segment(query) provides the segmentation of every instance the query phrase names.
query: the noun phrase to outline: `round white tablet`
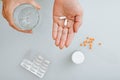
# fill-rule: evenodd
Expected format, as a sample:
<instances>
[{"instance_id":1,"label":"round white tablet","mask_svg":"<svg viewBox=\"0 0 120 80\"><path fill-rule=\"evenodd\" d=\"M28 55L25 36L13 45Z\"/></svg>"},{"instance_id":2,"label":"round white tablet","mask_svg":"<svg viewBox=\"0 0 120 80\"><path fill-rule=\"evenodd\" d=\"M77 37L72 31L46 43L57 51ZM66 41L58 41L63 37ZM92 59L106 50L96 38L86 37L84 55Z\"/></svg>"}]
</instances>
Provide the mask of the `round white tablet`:
<instances>
[{"instance_id":1,"label":"round white tablet","mask_svg":"<svg viewBox=\"0 0 120 80\"><path fill-rule=\"evenodd\" d=\"M83 63L85 59L84 54L80 51L75 51L72 55L72 59L73 63L78 64L79 64Z\"/></svg>"}]
</instances>

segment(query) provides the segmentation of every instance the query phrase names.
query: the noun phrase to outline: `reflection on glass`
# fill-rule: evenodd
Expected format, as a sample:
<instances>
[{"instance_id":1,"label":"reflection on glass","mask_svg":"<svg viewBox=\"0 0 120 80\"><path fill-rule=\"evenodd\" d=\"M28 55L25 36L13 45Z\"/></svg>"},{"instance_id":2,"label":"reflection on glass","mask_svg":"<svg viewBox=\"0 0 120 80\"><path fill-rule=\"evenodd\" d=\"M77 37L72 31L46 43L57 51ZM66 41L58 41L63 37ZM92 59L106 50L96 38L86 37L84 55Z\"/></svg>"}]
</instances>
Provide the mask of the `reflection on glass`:
<instances>
[{"instance_id":1,"label":"reflection on glass","mask_svg":"<svg viewBox=\"0 0 120 80\"><path fill-rule=\"evenodd\" d=\"M26 30L30 30L37 26L37 25L39 21L40 15L39 17L39 12L36 8L29 4L23 4L19 6L15 9L14 14L14 19L16 26L22 29Z\"/></svg>"}]
</instances>

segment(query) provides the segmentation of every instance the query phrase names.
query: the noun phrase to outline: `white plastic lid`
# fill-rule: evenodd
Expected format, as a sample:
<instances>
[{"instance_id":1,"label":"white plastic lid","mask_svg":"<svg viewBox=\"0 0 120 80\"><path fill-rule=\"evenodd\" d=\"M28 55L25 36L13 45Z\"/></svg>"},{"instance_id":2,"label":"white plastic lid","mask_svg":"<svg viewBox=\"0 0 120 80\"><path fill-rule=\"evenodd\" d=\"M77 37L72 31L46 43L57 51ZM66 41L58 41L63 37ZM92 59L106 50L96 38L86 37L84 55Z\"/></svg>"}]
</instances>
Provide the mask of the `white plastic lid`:
<instances>
[{"instance_id":1,"label":"white plastic lid","mask_svg":"<svg viewBox=\"0 0 120 80\"><path fill-rule=\"evenodd\" d=\"M85 59L84 54L80 51L75 51L72 55L72 59L73 63L78 64L79 64L83 63Z\"/></svg>"}]
</instances>

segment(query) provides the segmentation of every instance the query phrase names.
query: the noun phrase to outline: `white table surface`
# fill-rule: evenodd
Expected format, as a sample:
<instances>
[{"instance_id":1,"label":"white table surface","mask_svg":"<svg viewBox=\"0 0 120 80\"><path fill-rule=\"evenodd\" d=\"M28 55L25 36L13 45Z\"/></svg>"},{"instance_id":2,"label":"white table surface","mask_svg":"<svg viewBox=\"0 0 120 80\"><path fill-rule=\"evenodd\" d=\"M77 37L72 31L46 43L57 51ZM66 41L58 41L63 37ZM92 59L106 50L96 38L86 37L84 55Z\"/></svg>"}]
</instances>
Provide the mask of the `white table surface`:
<instances>
[{"instance_id":1,"label":"white table surface","mask_svg":"<svg viewBox=\"0 0 120 80\"><path fill-rule=\"evenodd\" d=\"M51 64L48 70L48 71L42 80L120 80L120 36L119 38L120 30L120 4L119 6L120 0L82 0L80 1L84 11L83 25L81 27L79 31L76 35L72 43L69 48L61 50L54 45L54 42L51 36L52 26L52 12L53 0L38 0L42 7L41 11L42 13L42 17L41 24L36 27L33 31L33 34L26 34L19 32L16 31L10 27L9 26L7 22L2 16L1 13L0 15L0 80L39 80L39 78L38 78L29 72L20 67L20 63L27 50L32 49L37 50L35 51L40 51L42 55L51 61ZM87 47L80 47L79 45L82 41L87 35L96 38L96 42L102 41L103 45L100 47L96 45L95 44L93 50L90 51ZM80 50L84 53L85 57L85 59L84 63L80 65L76 65L72 63L71 58L72 52L76 51L74 50ZM0 6L0 14L2 11L1 7L1 3Z\"/></svg>"}]
</instances>

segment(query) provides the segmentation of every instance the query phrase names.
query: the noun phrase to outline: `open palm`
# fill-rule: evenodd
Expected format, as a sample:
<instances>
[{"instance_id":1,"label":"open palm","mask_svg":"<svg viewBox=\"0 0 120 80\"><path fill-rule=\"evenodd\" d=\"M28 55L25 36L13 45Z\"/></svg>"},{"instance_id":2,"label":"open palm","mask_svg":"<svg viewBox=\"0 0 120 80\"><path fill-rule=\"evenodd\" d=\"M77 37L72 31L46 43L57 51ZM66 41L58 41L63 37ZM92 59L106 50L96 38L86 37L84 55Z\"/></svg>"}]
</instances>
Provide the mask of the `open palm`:
<instances>
[{"instance_id":1,"label":"open palm","mask_svg":"<svg viewBox=\"0 0 120 80\"><path fill-rule=\"evenodd\" d=\"M78 1L79 0L55 0L53 10L53 25L52 34L53 38L55 41L56 46L60 46L58 47L61 48L61 49L65 47L65 46L68 47L72 41L73 38L75 33L77 32L79 28L82 23L82 9ZM66 16L66 17L68 21L67 20L67 24L65 27L64 22L65 20L64 19L62 20L58 19L62 16Z\"/></svg>"}]
</instances>

